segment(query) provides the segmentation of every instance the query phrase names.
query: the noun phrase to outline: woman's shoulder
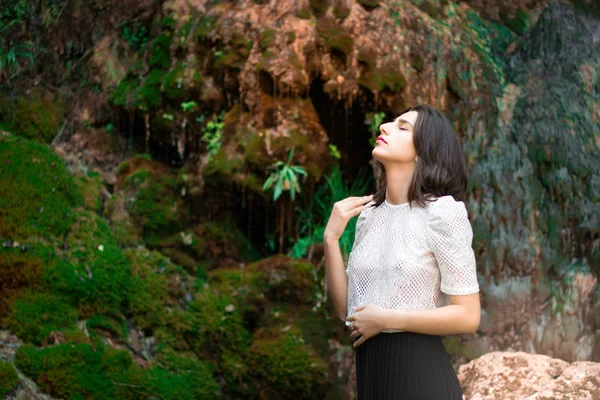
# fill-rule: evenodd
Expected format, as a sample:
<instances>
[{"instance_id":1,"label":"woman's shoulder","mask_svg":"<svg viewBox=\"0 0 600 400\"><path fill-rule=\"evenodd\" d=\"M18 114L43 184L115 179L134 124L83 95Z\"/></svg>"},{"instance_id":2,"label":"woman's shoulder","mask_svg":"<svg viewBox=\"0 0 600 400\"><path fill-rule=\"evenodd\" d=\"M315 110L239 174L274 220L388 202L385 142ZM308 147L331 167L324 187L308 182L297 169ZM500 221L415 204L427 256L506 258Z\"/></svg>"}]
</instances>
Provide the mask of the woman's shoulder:
<instances>
[{"instance_id":1,"label":"woman's shoulder","mask_svg":"<svg viewBox=\"0 0 600 400\"><path fill-rule=\"evenodd\" d=\"M457 200L451 195L443 195L445 196L440 196L427 203L428 219L430 223L437 223L457 218L463 218L468 216L465 203Z\"/></svg>"}]
</instances>

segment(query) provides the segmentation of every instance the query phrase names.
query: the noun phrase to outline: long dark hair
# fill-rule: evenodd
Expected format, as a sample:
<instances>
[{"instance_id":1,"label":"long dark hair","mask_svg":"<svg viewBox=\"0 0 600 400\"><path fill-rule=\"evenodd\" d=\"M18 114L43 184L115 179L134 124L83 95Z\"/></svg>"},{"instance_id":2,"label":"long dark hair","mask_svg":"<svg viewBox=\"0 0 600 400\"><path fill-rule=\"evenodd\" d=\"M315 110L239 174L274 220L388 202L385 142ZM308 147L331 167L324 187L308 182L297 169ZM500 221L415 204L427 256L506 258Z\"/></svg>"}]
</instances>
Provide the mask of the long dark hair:
<instances>
[{"instance_id":1,"label":"long dark hair","mask_svg":"<svg viewBox=\"0 0 600 400\"><path fill-rule=\"evenodd\" d=\"M461 144L451 123L441 112L426 104L422 104L405 109L400 115L412 110L418 113L413 132L413 141L417 155L416 167L408 190L408 201L411 208L414 204L425 208L426 202L445 195L452 195L455 200L466 202L467 168ZM374 194L373 200L377 206L381 205L385 198L387 182Z\"/></svg>"}]
</instances>

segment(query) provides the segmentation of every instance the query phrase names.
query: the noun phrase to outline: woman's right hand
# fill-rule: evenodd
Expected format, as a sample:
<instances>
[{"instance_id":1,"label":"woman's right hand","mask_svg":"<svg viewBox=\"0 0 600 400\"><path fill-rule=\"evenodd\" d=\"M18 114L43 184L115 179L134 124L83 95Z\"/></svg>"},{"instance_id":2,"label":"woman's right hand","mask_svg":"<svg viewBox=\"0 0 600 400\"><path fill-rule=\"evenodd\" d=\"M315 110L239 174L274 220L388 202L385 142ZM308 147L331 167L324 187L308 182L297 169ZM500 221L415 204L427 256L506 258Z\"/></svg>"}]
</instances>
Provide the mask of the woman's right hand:
<instances>
[{"instance_id":1,"label":"woman's right hand","mask_svg":"<svg viewBox=\"0 0 600 400\"><path fill-rule=\"evenodd\" d=\"M349 220L364 210L373 206L371 205L368 206L364 203L371 202L373 195L359 197L351 196L334 203L324 234L324 241L331 240L339 240L345 229Z\"/></svg>"}]
</instances>

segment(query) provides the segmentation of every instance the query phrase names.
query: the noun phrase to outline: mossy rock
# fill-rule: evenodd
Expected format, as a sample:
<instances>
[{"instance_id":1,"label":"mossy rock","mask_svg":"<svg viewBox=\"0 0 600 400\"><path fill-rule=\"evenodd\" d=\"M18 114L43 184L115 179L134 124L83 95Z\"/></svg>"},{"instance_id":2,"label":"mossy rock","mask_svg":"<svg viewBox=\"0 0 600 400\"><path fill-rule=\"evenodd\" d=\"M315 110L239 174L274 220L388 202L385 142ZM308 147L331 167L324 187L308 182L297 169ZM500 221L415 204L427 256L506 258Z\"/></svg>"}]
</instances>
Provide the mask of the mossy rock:
<instances>
[{"instance_id":1,"label":"mossy rock","mask_svg":"<svg viewBox=\"0 0 600 400\"><path fill-rule=\"evenodd\" d=\"M143 244L141 228L135 225L133 220L127 211L127 203L133 194L125 190L114 192L111 198L107 202L104 211L104 215L109 219L111 231L116 242L123 248L134 247Z\"/></svg>"},{"instance_id":2,"label":"mossy rock","mask_svg":"<svg viewBox=\"0 0 600 400\"><path fill-rule=\"evenodd\" d=\"M350 8L348 8L344 2L340 1L338 1L336 5L334 5L333 9L333 13L335 17L343 20L344 19L348 16L350 12Z\"/></svg>"},{"instance_id":3,"label":"mossy rock","mask_svg":"<svg viewBox=\"0 0 600 400\"><path fill-rule=\"evenodd\" d=\"M0 135L0 215L0 237L23 243L44 240L51 243L65 236L73 222L72 209L83 204L82 198L72 177L64 163L48 145L38 143L12 135Z\"/></svg>"},{"instance_id":4,"label":"mossy rock","mask_svg":"<svg viewBox=\"0 0 600 400\"><path fill-rule=\"evenodd\" d=\"M63 124L66 107L65 101L58 98L51 93L42 91L38 89L33 89L32 94L28 96L22 95L13 100L6 98L0 101L0 123L6 129L19 136L41 143L49 144L59 132Z\"/></svg>"},{"instance_id":5,"label":"mossy rock","mask_svg":"<svg viewBox=\"0 0 600 400\"><path fill-rule=\"evenodd\" d=\"M323 16L329 7L329 0L308 0L310 11L317 17Z\"/></svg>"},{"instance_id":6,"label":"mossy rock","mask_svg":"<svg viewBox=\"0 0 600 400\"><path fill-rule=\"evenodd\" d=\"M19 378L17 373L14 367L11 363L0 361L0 398L4 398L4 396L16 389L19 383Z\"/></svg>"},{"instance_id":7,"label":"mossy rock","mask_svg":"<svg viewBox=\"0 0 600 400\"><path fill-rule=\"evenodd\" d=\"M239 353L245 353L251 344L251 335L244 326L242 318L235 306L235 300L227 294L219 293L210 287L204 287L196 293L194 300L189 304L189 310L194 317L193 327L196 340L194 346L203 359L218 359L223 352L232 351Z\"/></svg>"},{"instance_id":8,"label":"mossy rock","mask_svg":"<svg viewBox=\"0 0 600 400\"><path fill-rule=\"evenodd\" d=\"M149 250L141 247L124 250L124 253L128 259L131 267L132 283L130 298L129 312L137 327L143 329L149 329L169 323L169 309L178 307L189 296L193 286L193 282L183 268L174 264L167 258L157 251Z\"/></svg>"},{"instance_id":9,"label":"mossy rock","mask_svg":"<svg viewBox=\"0 0 600 400\"><path fill-rule=\"evenodd\" d=\"M337 51L347 56L353 49L354 45L354 40L351 34L345 30L342 26L337 24L334 20L330 18L323 17L318 20L316 29L319 35L324 38L330 49Z\"/></svg>"},{"instance_id":10,"label":"mossy rock","mask_svg":"<svg viewBox=\"0 0 600 400\"><path fill-rule=\"evenodd\" d=\"M32 343L39 346L45 344L49 333L52 331L61 331L65 329L75 329L78 316L74 306L65 297L45 291L38 291L28 290L23 292L19 298L12 300L9 304L9 310L3 323L14 334L27 343Z\"/></svg>"},{"instance_id":11,"label":"mossy rock","mask_svg":"<svg viewBox=\"0 0 600 400\"><path fill-rule=\"evenodd\" d=\"M286 302L294 304L313 305L317 302L317 293L320 288L316 271L314 265L300 260L295 260L287 256L277 256L264 259L249 265L247 268L249 272L261 272L262 293L270 300L278 302Z\"/></svg>"},{"instance_id":12,"label":"mossy rock","mask_svg":"<svg viewBox=\"0 0 600 400\"><path fill-rule=\"evenodd\" d=\"M226 258L244 262L254 261L260 258L260 252L251 244L247 238L232 221L223 221L215 220L202 223L192 229L184 229L168 237L162 238L153 243L153 247L187 270L191 274L198 275L200 269L211 270L218 266L221 259Z\"/></svg>"},{"instance_id":13,"label":"mossy rock","mask_svg":"<svg viewBox=\"0 0 600 400\"><path fill-rule=\"evenodd\" d=\"M302 7L304 8L299 8L295 13L296 16L301 19L310 19L311 17L311 9L308 7Z\"/></svg>"},{"instance_id":14,"label":"mossy rock","mask_svg":"<svg viewBox=\"0 0 600 400\"><path fill-rule=\"evenodd\" d=\"M194 31L193 36L194 40L199 43L203 41L208 39L214 33L216 29L217 19L216 17L207 15L203 15L199 20Z\"/></svg>"},{"instance_id":15,"label":"mossy rock","mask_svg":"<svg viewBox=\"0 0 600 400\"><path fill-rule=\"evenodd\" d=\"M380 93L383 91L389 91L393 93L399 93L406 85L406 81L402 72L389 69L380 69L378 70L372 70L361 76L357 81L358 84L374 92Z\"/></svg>"},{"instance_id":16,"label":"mossy rock","mask_svg":"<svg viewBox=\"0 0 600 400\"><path fill-rule=\"evenodd\" d=\"M199 360L196 355L190 352L185 352L179 353L167 346L158 345L155 356L157 361L164 368L152 370L152 375L156 378L160 377L156 394L162 398L175 399L175 398L198 399L218 399L222 398L221 388L214 378L215 366L213 363ZM173 377L173 371L179 372L179 379L174 381Z\"/></svg>"},{"instance_id":17,"label":"mossy rock","mask_svg":"<svg viewBox=\"0 0 600 400\"><path fill-rule=\"evenodd\" d=\"M334 320L328 317L326 311L322 308L315 308L307 305L299 306L293 303L277 302L269 302L264 306L264 310L257 324L257 329L268 329L278 326L294 325L301 331L304 342L312 347L322 358L326 359L329 354L329 338L331 338L333 330L327 328L330 324L334 323L339 325L343 323L338 319Z\"/></svg>"},{"instance_id":18,"label":"mossy rock","mask_svg":"<svg viewBox=\"0 0 600 400\"><path fill-rule=\"evenodd\" d=\"M6 314L7 310L7 303L12 299L19 297L22 291L27 288L40 289L43 284L43 279L45 262L33 254L27 252L23 252L20 248L9 248L7 249L0 249L0 293L2 293L0 300L0 318Z\"/></svg>"},{"instance_id":19,"label":"mossy rock","mask_svg":"<svg viewBox=\"0 0 600 400\"><path fill-rule=\"evenodd\" d=\"M251 272L244 268L232 268L220 268L209 272L208 285L215 290L231 297L238 312L242 316L245 326L252 331L264 312L264 308L268 301L263 292L264 288L263 275L260 271Z\"/></svg>"},{"instance_id":20,"label":"mossy rock","mask_svg":"<svg viewBox=\"0 0 600 400\"><path fill-rule=\"evenodd\" d=\"M127 340L127 328L124 320L120 320L120 321L113 317L100 314L98 314L86 320L86 327L92 338L99 336L104 337L108 335L115 339Z\"/></svg>"},{"instance_id":21,"label":"mossy rock","mask_svg":"<svg viewBox=\"0 0 600 400\"><path fill-rule=\"evenodd\" d=\"M128 294L131 289L131 275L129 268L128 261L114 239L106 222L97 214L81 209L74 211L74 222L65 242L66 250L57 249L59 258L54 265L47 269L46 280L53 288L69 295L77 306L81 316L85 317L100 313L109 312L113 309L127 309L128 301Z\"/></svg>"},{"instance_id":22,"label":"mossy rock","mask_svg":"<svg viewBox=\"0 0 600 400\"><path fill-rule=\"evenodd\" d=\"M81 174L74 176L74 180L79 192L80 192L83 199L83 204L86 209L98 213L101 211L102 205L102 201L101 192L104 188L103 180L99 173L90 171L86 174Z\"/></svg>"},{"instance_id":23,"label":"mossy rock","mask_svg":"<svg viewBox=\"0 0 600 400\"><path fill-rule=\"evenodd\" d=\"M276 32L274 29L265 29L261 34L260 39L260 43L261 51L265 51L273 42L275 38Z\"/></svg>"},{"instance_id":24,"label":"mossy rock","mask_svg":"<svg viewBox=\"0 0 600 400\"><path fill-rule=\"evenodd\" d=\"M215 66L218 68L224 66L241 70L244 66L245 62L249 56L252 45L252 41L245 36L237 32L235 32L232 37L231 40L219 54L215 60Z\"/></svg>"},{"instance_id":25,"label":"mossy rock","mask_svg":"<svg viewBox=\"0 0 600 400\"><path fill-rule=\"evenodd\" d=\"M131 194L126 204L126 211L134 223L140 229L147 244L155 244L162 238L167 237L181 230L188 217L187 209L177 189L176 178L173 173L157 162L143 157L136 157L119 166L116 187L127 191Z\"/></svg>"},{"instance_id":26,"label":"mossy rock","mask_svg":"<svg viewBox=\"0 0 600 400\"><path fill-rule=\"evenodd\" d=\"M106 345L98 338L93 344L81 343L66 343L38 349L28 344L23 345L16 351L15 364L25 375L34 380L41 390L55 397L64 398L111 399L131 399L148 398L155 394L160 385L167 377L156 374L155 370L146 371L133 362L131 354L126 350L116 350ZM180 377L178 372L173 372L174 378Z\"/></svg>"},{"instance_id":27,"label":"mossy rock","mask_svg":"<svg viewBox=\"0 0 600 400\"><path fill-rule=\"evenodd\" d=\"M259 330L255 333L249 357L253 375L260 389L259 396L263 399L323 398L324 396L322 392L327 378L327 363L315 353L313 349L304 342L301 331L296 327L288 325L266 330Z\"/></svg>"}]
</instances>

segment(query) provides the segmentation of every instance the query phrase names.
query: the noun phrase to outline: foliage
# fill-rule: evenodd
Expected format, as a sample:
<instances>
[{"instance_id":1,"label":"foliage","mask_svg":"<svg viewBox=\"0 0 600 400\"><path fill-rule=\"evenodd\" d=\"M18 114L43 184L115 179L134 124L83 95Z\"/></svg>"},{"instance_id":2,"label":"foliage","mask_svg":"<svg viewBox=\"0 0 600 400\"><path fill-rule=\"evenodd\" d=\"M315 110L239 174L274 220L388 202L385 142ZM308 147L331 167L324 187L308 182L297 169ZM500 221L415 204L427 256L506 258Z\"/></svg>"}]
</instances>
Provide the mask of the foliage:
<instances>
[{"instance_id":1,"label":"foliage","mask_svg":"<svg viewBox=\"0 0 600 400\"><path fill-rule=\"evenodd\" d=\"M220 150L223 134L225 112L221 111L218 115L213 114L211 118L207 121L205 126L202 131L201 139L207 146L208 160L210 161L215 154ZM206 116L202 115L196 119L197 122L201 122L205 121Z\"/></svg>"},{"instance_id":2,"label":"foliage","mask_svg":"<svg viewBox=\"0 0 600 400\"><path fill-rule=\"evenodd\" d=\"M379 135L380 132L379 127L383 123L386 116L384 112L375 112L371 113L367 113L365 121L365 124L368 125L370 131L372 135L370 139L369 138L369 142L374 148L376 139Z\"/></svg>"},{"instance_id":3,"label":"foliage","mask_svg":"<svg viewBox=\"0 0 600 400\"><path fill-rule=\"evenodd\" d=\"M4 40L0 39L0 80L9 78L12 75L16 73L22 69L20 59L25 58L29 60L30 70L34 63L34 58L33 54L30 50L32 49L31 43L17 44L11 47L5 48Z\"/></svg>"},{"instance_id":4,"label":"foliage","mask_svg":"<svg viewBox=\"0 0 600 400\"><path fill-rule=\"evenodd\" d=\"M138 21L134 21L136 22L130 25L123 24L121 28L121 34L123 38L127 41L131 48L137 51L143 47L149 40L149 33L147 28L142 24Z\"/></svg>"},{"instance_id":5,"label":"foliage","mask_svg":"<svg viewBox=\"0 0 600 400\"><path fill-rule=\"evenodd\" d=\"M325 178L325 185L320 186L308 200L309 204L306 208L297 208L300 217L298 217L302 224L299 230L300 236L290 252L290 256L296 258L300 258L304 256L309 248L315 244L323 242L323 234L334 203L350 196L363 196L371 180L367 170L362 170L355 179L352 180L352 185L347 188L338 165L336 164L332 169L328 177ZM353 242L356 219L353 219L340 239L340 247L347 255L351 248Z\"/></svg>"},{"instance_id":6,"label":"foliage","mask_svg":"<svg viewBox=\"0 0 600 400\"><path fill-rule=\"evenodd\" d=\"M290 164L295 148L292 148L289 154L287 163L285 163L280 160L276 162L274 166L270 167L270 169L274 169L265 182L263 186L263 190L268 190L274 186L273 191L273 200L278 200L284 190L290 191L290 196L293 202L295 199L295 194L301 192L298 180L298 175L307 175L303 167L296 165L290 165Z\"/></svg>"}]
</instances>

